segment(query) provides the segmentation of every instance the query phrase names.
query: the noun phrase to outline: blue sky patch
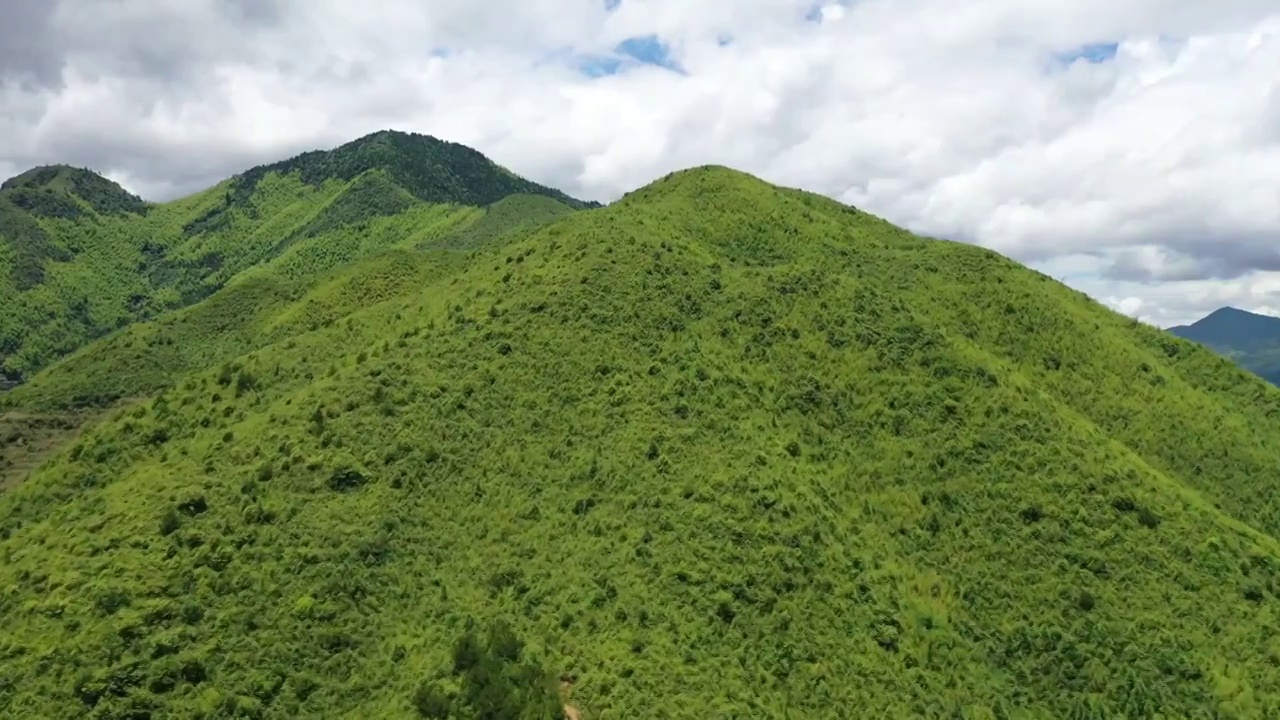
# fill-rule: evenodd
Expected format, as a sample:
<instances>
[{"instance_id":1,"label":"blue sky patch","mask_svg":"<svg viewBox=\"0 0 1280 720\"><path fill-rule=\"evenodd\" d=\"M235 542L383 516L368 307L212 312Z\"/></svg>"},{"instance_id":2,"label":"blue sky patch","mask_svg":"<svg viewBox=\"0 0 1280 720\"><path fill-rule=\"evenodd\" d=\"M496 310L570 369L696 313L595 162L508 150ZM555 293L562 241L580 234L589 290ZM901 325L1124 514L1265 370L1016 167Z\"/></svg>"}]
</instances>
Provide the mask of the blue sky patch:
<instances>
[{"instance_id":1,"label":"blue sky patch","mask_svg":"<svg viewBox=\"0 0 1280 720\"><path fill-rule=\"evenodd\" d=\"M619 74L640 65L652 65L683 74L685 70L671 57L668 45L655 35L646 35L626 39L613 48L612 52L599 54L569 54L569 61L577 67L580 72L590 77L601 77Z\"/></svg>"},{"instance_id":2,"label":"blue sky patch","mask_svg":"<svg viewBox=\"0 0 1280 720\"><path fill-rule=\"evenodd\" d=\"M1068 51L1055 54L1058 61L1065 65L1069 65L1080 60L1095 64L1104 63L1114 59L1118 51L1119 43L1115 42L1106 42L1086 44Z\"/></svg>"},{"instance_id":3,"label":"blue sky patch","mask_svg":"<svg viewBox=\"0 0 1280 720\"><path fill-rule=\"evenodd\" d=\"M679 71L679 65L671 58L669 46L655 35L628 38L621 43L613 50L617 53L628 56L643 64L649 64Z\"/></svg>"},{"instance_id":4,"label":"blue sky patch","mask_svg":"<svg viewBox=\"0 0 1280 720\"><path fill-rule=\"evenodd\" d=\"M590 77L601 77L618 74L622 67L622 61L618 58L607 55L579 55L578 60L578 68L581 73Z\"/></svg>"}]
</instances>

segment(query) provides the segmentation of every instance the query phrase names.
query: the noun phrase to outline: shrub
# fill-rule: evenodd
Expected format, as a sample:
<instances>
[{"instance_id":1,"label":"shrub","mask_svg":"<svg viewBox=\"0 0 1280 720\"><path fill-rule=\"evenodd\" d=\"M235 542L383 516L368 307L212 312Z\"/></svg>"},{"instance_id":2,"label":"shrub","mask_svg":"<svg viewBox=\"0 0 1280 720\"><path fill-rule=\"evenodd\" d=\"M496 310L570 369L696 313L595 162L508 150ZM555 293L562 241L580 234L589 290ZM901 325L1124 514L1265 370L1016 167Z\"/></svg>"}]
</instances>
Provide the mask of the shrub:
<instances>
[{"instance_id":1,"label":"shrub","mask_svg":"<svg viewBox=\"0 0 1280 720\"><path fill-rule=\"evenodd\" d=\"M466 631L455 643L453 653L453 673L458 674L469 671L479 663L485 651L473 631Z\"/></svg>"},{"instance_id":2,"label":"shrub","mask_svg":"<svg viewBox=\"0 0 1280 720\"><path fill-rule=\"evenodd\" d=\"M1161 518L1155 512L1144 506L1138 510L1138 522L1147 528L1154 529L1161 523Z\"/></svg>"},{"instance_id":3,"label":"shrub","mask_svg":"<svg viewBox=\"0 0 1280 720\"><path fill-rule=\"evenodd\" d=\"M208 508L208 504L204 495L195 495L184 501L178 504L177 509L184 514L191 516L195 516L207 512Z\"/></svg>"},{"instance_id":4,"label":"shrub","mask_svg":"<svg viewBox=\"0 0 1280 720\"><path fill-rule=\"evenodd\" d=\"M242 371L236 376L235 385L235 393L237 398L249 391L256 389L257 385L256 377L247 371Z\"/></svg>"},{"instance_id":5,"label":"shrub","mask_svg":"<svg viewBox=\"0 0 1280 720\"><path fill-rule=\"evenodd\" d=\"M274 470L272 464L269 462L265 462L257 468L256 479L260 482L266 482L271 480L274 475Z\"/></svg>"},{"instance_id":6,"label":"shrub","mask_svg":"<svg viewBox=\"0 0 1280 720\"><path fill-rule=\"evenodd\" d=\"M340 492L344 492L356 489L366 484L367 478L358 470L350 466L343 466L334 471L330 477L328 483L330 489Z\"/></svg>"},{"instance_id":7,"label":"shrub","mask_svg":"<svg viewBox=\"0 0 1280 720\"><path fill-rule=\"evenodd\" d=\"M522 660L524 645L509 625L500 620L490 625L486 644L482 644L473 629L468 629L454 646L454 675L461 676L462 692L458 699L470 716L495 720L563 720L564 709L552 675L535 663ZM424 717L449 717L445 714L426 715L423 708L440 713L447 700L438 689L424 684L415 695L415 704Z\"/></svg>"},{"instance_id":8,"label":"shrub","mask_svg":"<svg viewBox=\"0 0 1280 720\"><path fill-rule=\"evenodd\" d=\"M421 717L439 720L444 720L450 716L452 702L452 698L435 684L423 682L414 693L413 704Z\"/></svg>"},{"instance_id":9,"label":"shrub","mask_svg":"<svg viewBox=\"0 0 1280 720\"><path fill-rule=\"evenodd\" d=\"M181 525L181 517L175 508L170 507L162 517L160 523L160 531L162 535L167 536L179 529Z\"/></svg>"}]
</instances>

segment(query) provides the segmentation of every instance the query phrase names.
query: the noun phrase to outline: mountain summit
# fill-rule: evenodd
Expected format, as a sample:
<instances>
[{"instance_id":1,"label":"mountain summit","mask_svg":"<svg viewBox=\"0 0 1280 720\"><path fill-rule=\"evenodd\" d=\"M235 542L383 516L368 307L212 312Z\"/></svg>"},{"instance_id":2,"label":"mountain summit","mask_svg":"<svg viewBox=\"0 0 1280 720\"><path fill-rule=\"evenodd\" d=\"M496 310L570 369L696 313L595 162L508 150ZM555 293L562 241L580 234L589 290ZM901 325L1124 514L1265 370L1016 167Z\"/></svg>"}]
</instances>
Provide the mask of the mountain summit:
<instances>
[{"instance_id":1,"label":"mountain summit","mask_svg":"<svg viewBox=\"0 0 1280 720\"><path fill-rule=\"evenodd\" d=\"M545 195L574 208L599 207L598 203L579 201L557 190L523 179L469 147L422 134L383 130L357 139L332 150L311 151L283 161L254 168L232 178L223 206L212 209L205 222L235 208L250 208L248 201L261 179L270 174L295 175L306 185L319 186L328 181L349 182L374 171L384 173L392 184L421 201L485 207L515 193Z\"/></svg>"},{"instance_id":2,"label":"mountain summit","mask_svg":"<svg viewBox=\"0 0 1280 720\"><path fill-rule=\"evenodd\" d=\"M505 200L518 197L543 199L516 204L541 217L597 206L515 175L471 148L423 135L383 130L329 150L320 150L246 171L200 194L152 206L99 175L67 166L38 167L4 182L0 195L0 307L0 379L23 382L54 361L115 330L200 301L248 273L275 262L292 266L292 275L313 275L394 245L431 243L436 236L475 222ZM490 232L495 224L492 217L472 230ZM512 216L510 202L500 209L511 221L529 218Z\"/></svg>"},{"instance_id":3,"label":"mountain summit","mask_svg":"<svg viewBox=\"0 0 1280 720\"><path fill-rule=\"evenodd\" d=\"M87 209L99 214L145 214L149 207L142 199L127 191L118 184L90 170L63 165L52 165L33 168L0 184L0 200L5 200L39 217L71 219L77 218Z\"/></svg>"},{"instance_id":4,"label":"mountain summit","mask_svg":"<svg viewBox=\"0 0 1280 720\"><path fill-rule=\"evenodd\" d=\"M1242 367L1261 376L1274 384L1280 384L1280 318L1254 313L1231 307L1224 307L1189 325L1172 327L1168 331L1180 337L1204 344L1234 360Z\"/></svg>"},{"instance_id":5,"label":"mountain summit","mask_svg":"<svg viewBox=\"0 0 1280 720\"><path fill-rule=\"evenodd\" d=\"M1227 306L1218 309L1190 325L1172 327L1168 330L1182 337L1211 345L1219 345L1229 347L1249 347L1261 344L1270 344L1280 341L1280 318L1251 312Z\"/></svg>"},{"instance_id":6,"label":"mountain summit","mask_svg":"<svg viewBox=\"0 0 1280 720\"><path fill-rule=\"evenodd\" d=\"M14 337L33 319L19 296L44 284L52 267L72 261L82 245L61 235L56 228L104 217L138 219L149 211L148 205L113 182L89 170L58 165L37 167L0 183L0 307L5 308L0 314L0 380L7 384L20 375L21 370L6 361L22 342ZM55 313L42 313L46 322L65 323L65 314L60 306Z\"/></svg>"},{"instance_id":7,"label":"mountain summit","mask_svg":"<svg viewBox=\"0 0 1280 720\"><path fill-rule=\"evenodd\" d=\"M301 237L280 256L190 307L97 342L10 394L27 409L93 372L135 378L154 364L188 369L76 437L0 502L0 706L17 717L562 717L554 677L584 717L1280 718L1280 485L1280 394L1207 349L1123 317L1042 275L979 247L926 239L828 199L713 166L673 174L602 210L563 213L503 233L470 232L465 253L451 237L494 213L429 204L318 244ZM263 247L315 220L285 201L317 191L295 175L265 175L257 191ZM385 234L408 239L316 275L290 274L303 260ZM352 187L322 183L332 204Z\"/></svg>"}]
</instances>

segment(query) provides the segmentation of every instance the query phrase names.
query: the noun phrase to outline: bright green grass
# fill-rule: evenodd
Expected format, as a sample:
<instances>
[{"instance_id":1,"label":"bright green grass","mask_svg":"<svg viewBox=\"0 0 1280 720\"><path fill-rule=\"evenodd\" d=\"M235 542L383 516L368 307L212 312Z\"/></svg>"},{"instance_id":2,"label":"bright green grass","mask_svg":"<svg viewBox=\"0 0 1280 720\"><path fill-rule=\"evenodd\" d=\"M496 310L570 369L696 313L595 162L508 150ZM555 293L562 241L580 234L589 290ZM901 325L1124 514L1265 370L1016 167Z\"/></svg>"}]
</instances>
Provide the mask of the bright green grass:
<instances>
[{"instance_id":1,"label":"bright green grass","mask_svg":"<svg viewBox=\"0 0 1280 720\"><path fill-rule=\"evenodd\" d=\"M669 175L606 209L575 214L475 254L464 269L189 378L95 427L0 503L0 714L8 717L409 718L418 688L447 673L452 645L469 620L507 619L549 671L575 676L574 699L587 718L907 717L916 718L1263 718L1280 716L1280 632L1276 615L1280 393L1205 349L1132 322L1045 277L976 247L916 238L864 213L720 168Z\"/></svg>"},{"instance_id":2,"label":"bright green grass","mask_svg":"<svg viewBox=\"0 0 1280 720\"><path fill-rule=\"evenodd\" d=\"M421 247L471 250L490 245L499 244L521 233L527 233L573 211L571 207L551 198L536 195L522 194L510 196L485 208L484 212L473 221L460 226L457 230L442 237L424 240Z\"/></svg>"},{"instance_id":3,"label":"bright green grass","mask_svg":"<svg viewBox=\"0 0 1280 720\"><path fill-rule=\"evenodd\" d=\"M430 281L456 270L465 260L467 252L504 243L520 231L574 211L553 199L518 196L485 209L419 203L394 215L340 224L333 230L293 242L276 257L261 262L236 275L230 283L204 301L145 322L132 324L52 365L0 400L10 406L41 410L107 405L125 397L154 392L193 371L201 370L294 335L327 325L360 309L405 293L417 293Z\"/></svg>"},{"instance_id":4,"label":"bright green grass","mask_svg":"<svg viewBox=\"0 0 1280 720\"><path fill-rule=\"evenodd\" d=\"M0 381L25 380L62 357L117 329L204 300L247 271L261 271L267 263L286 278L313 277L382 249L432 242L443 234L445 215L458 224L483 216L481 209L510 196L534 196L545 203L528 203L539 218L551 207L566 210L590 205L511 174L472 149L419 135L382 131L328 151L316 151L270 165L257 167L190 198L151 206L91 171L62 167L37 168L5 182L0 190L0 347Z\"/></svg>"},{"instance_id":5,"label":"bright green grass","mask_svg":"<svg viewBox=\"0 0 1280 720\"><path fill-rule=\"evenodd\" d=\"M11 285L0 293L10 299L0 323L0 342L5 370L26 377L55 359L116 328L202 299L227 283L237 273L271 258L280 237L315 213L342 188L332 185L316 189L288 177L272 176L259 185L257 219L242 215L217 233L187 237L183 231L184 222L220 193L217 187L200 197L154 207L147 214L38 219L40 230L66 251L43 263L41 282L20 291Z\"/></svg>"}]
</instances>

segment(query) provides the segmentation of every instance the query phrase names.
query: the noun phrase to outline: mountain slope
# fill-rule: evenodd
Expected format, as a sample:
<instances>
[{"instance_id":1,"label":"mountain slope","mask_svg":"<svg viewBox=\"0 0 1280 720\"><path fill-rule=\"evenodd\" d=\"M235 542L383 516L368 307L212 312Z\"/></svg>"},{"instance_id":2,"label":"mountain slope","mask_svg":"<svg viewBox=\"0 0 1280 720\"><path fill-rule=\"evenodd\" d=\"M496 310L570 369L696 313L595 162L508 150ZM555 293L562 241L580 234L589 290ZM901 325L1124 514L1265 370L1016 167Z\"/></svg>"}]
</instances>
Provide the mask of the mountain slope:
<instances>
[{"instance_id":1,"label":"mountain slope","mask_svg":"<svg viewBox=\"0 0 1280 720\"><path fill-rule=\"evenodd\" d=\"M453 644L472 621L508 620L539 665L568 678L585 717L755 717L1264 718L1280 714L1276 463L1280 461L1280 393L1201 347L1128 320L1041 275L977 247L920 239L862 212L720 168L697 168L656 181L604 210L572 214L469 256L460 271L181 381L149 401L114 413L0 502L0 713L13 717L413 717L459 689L449 672Z\"/></svg>"},{"instance_id":2,"label":"mountain slope","mask_svg":"<svg viewBox=\"0 0 1280 720\"><path fill-rule=\"evenodd\" d=\"M1204 344L1230 358L1242 367L1260 376L1274 384L1280 384L1280 318L1257 314L1225 306L1190 325L1169 328L1169 332L1192 341Z\"/></svg>"},{"instance_id":3,"label":"mountain slope","mask_svg":"<svg viewBox=\"0 0 1280 720\"><path fill-rule=\"evenodd\" d=\"M295 262L294 271L317 276L372 249L358 239L374 225L428 208L449 208L458 223L475 218L475 210L516 194L532 194L572 208L595 206L520 178L471 149L422 135L383 131L327 151L314 151L274 164L257 167L194 196L170 203L150 206L97 174L61 166L37 168L5 182L0 190L0 303L7 311L0 319L0 377L8 383L27 379L57 359L114 330L202 300L231 283L237 276L291 253L318 264ZM417 219L396 224L407 232L417 231ZM383 238L380 249L409 238Z\"/></svg>"},{"instance_id":4,"label":"mountain slope","mask_svg":"<svg viewBox=\"0 0 1280 720\"><path fill-rule=\"evenodd\" d=\"M456 210L447 206L419 205L396 216L377 218L324 233L236 276L226 287L190 307L162 314L154 320L136 323L94 342L50 366L0 400L0 408L7 406L35 412L107 406L130 395L146 395L161 389L190 372L211 367L245 353L340 320L366 306L402 294L419 292L428 282L457 270L473 250L500 246L520 231L527 231L574 211L568 206L544 196L516 195L485 208Z\"/></svg>"}]
</instances>

